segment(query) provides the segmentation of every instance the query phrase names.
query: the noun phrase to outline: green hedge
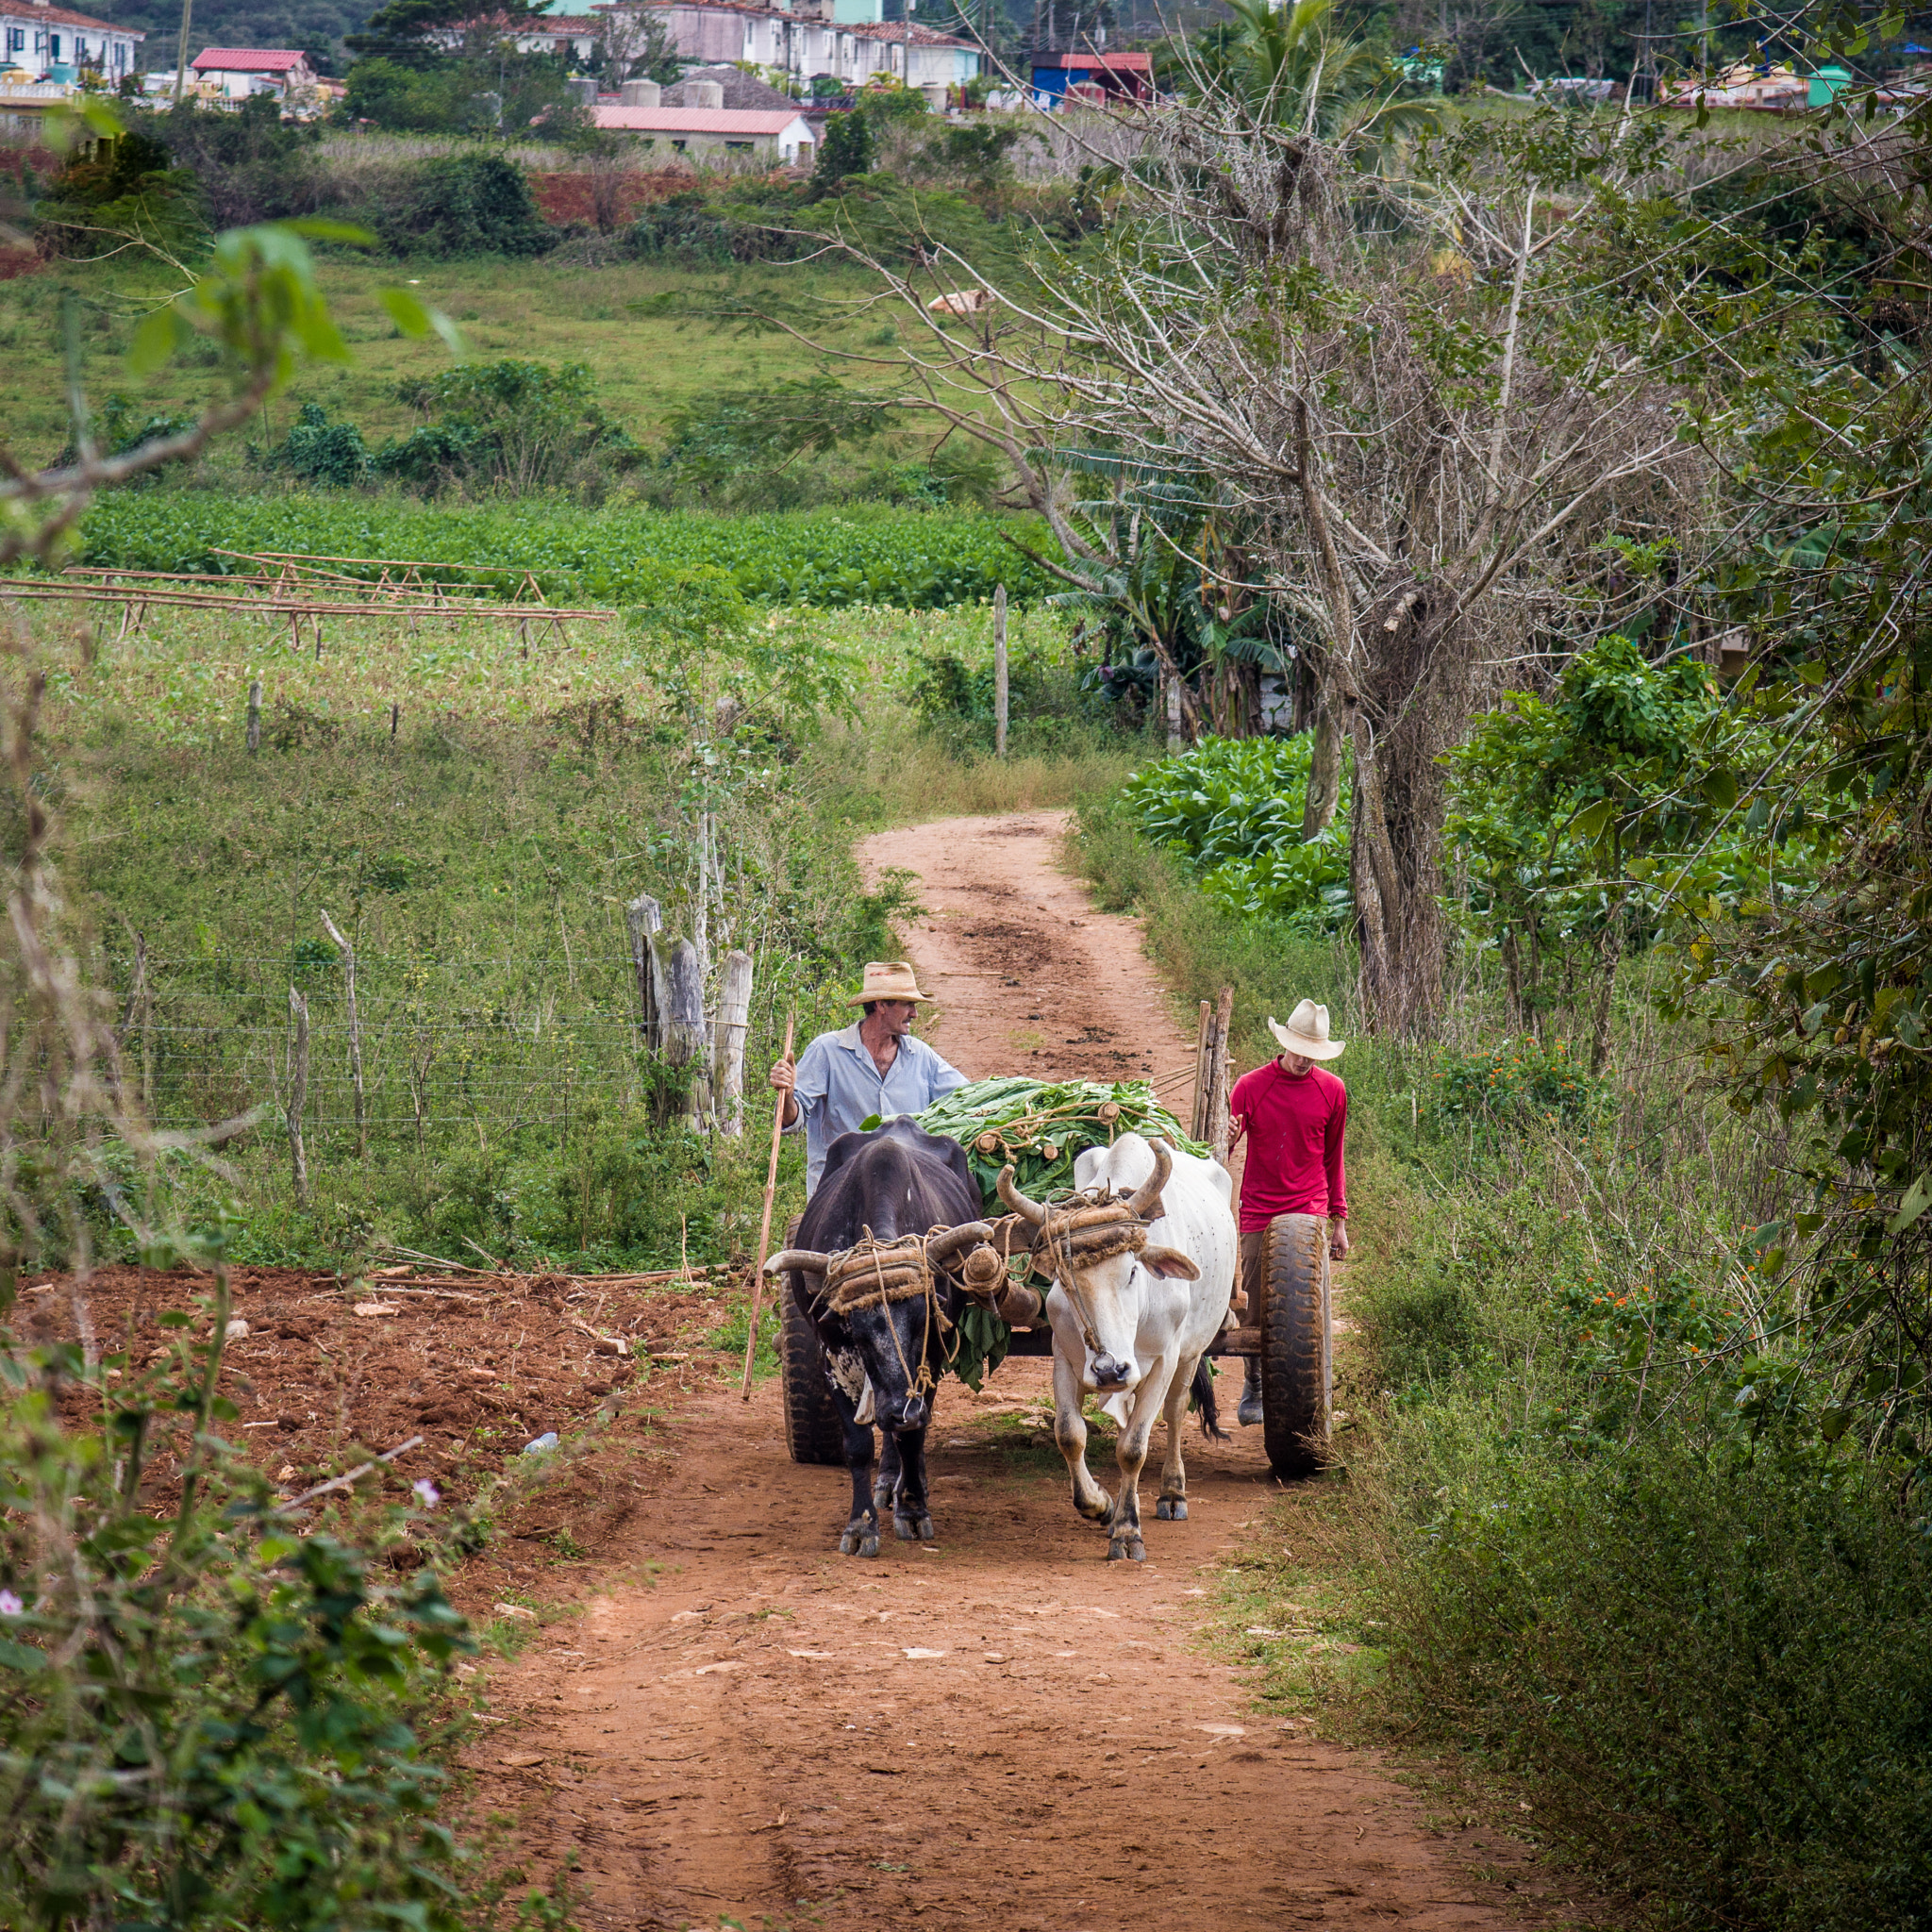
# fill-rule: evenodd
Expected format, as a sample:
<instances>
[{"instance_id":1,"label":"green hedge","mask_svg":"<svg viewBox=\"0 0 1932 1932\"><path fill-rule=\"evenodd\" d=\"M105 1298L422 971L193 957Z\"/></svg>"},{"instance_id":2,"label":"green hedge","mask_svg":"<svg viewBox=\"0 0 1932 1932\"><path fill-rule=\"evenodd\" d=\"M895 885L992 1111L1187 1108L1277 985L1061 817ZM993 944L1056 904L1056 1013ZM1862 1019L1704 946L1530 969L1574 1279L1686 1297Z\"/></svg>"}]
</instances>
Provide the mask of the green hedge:
<instances>
[{"instance_id":1,"label":"green hedge","mask_svg":"<svg viewBox=\"0 0 1932 1932\"><path fill-rule=\"evenodd\" d=\"M82 560L91 567L230 574L246 568L217 550L418 560L449 565L452 577L488 565L507 595L514 592L524 571L534 572L547 597L623 605L647 601L666 569L706 564L727 570L744 596L762 603L838 607L871 604L931 609L988 599L1002 581L1016 601L1031 601L1054 585L1002 538L1000 521L979 514L873 508L728 517L623 508L592 511L562 499L449 508L331 493L249 496L162 490L113 492L98 500L82 524Z\"/></svg>"}]
</instances>

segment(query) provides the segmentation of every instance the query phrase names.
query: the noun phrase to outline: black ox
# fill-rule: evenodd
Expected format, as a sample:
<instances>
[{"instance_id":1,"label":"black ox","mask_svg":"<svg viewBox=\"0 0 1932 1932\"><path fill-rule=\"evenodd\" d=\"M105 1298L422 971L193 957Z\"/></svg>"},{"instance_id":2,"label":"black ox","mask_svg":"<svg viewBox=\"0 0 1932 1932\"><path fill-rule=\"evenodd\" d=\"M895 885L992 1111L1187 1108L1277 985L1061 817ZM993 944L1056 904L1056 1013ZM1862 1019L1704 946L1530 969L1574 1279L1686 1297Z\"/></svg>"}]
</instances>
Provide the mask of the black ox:
<instances>
[{"instance_id":1,"label":"black ox","mask_svg":"<svg viewBox=\"0 0 1932 1932\"><path fill-rule=\"evenodd\" d=\"M842 1420L845 1453L853 1482L852 1515L839 1541L841 1554L876 1557L880 1513L891 1502L896 1536L905 1541L931 1541L936 1533L928 1507L924 1448L934 1392L955 1349L962 1297L959 1285L942 1266L932 1267L930 1291L837 1310L826 1291L827 1269L869 1235L877 1242L945 1228L927 1252L935 1262L990 1235L962 1147L901 1117L873 1131L845 1134L828 1148L823 1176L789 1247L767 1265L784 1273L797 1306L811 1319L823 1346L831 1396ZM874 1421L885 1437L877 1484L873 1485Z\"/></svg>"}]
</instances>

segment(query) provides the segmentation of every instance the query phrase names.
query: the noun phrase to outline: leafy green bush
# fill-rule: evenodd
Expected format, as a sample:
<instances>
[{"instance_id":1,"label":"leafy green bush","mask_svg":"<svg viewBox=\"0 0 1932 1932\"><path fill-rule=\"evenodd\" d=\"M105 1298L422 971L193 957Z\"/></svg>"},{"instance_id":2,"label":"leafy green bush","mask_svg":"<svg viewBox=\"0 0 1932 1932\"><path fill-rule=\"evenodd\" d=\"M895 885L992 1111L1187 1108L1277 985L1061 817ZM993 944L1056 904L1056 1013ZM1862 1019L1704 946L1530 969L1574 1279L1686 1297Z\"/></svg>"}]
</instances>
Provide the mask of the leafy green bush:
<instances>
[{"instance_id":1,"label":"leafy green bush","mask_svg":"<svg viewBox=\"0 0 1932 1932\"><path fill-rule=\"evenodd\" d=\"M410 435L386 443L375 454L373 466L381 474L432 490L463 477L520 494L556 487L575 478L585 464L602 460L628 466L642 456L638 446L595 400L593 376L586 364L549 365L508 358L490 363L461 363L427 379L411 379L401 386L398 396L432 420Z\"/></svg>"},{"instance_id":2,"label":"leafy green bush","mask_svg":"<svg viewBox=\"0 0 1932 1932\"><path fill-rule=\"evenodd\" d=\"M1052 581L1001 540L1002 524L990 516L854 507L835 512L730 517L542 503L445 508L341 496L244 496L165 490L112 493L98 499L82 525L83 558L100 567L229 574L239 567L217 551L291 551L348 557L444 559L452 580L480 571L510 596L530 570L550 600L638 603L662 567L709 566L724 571L749 601L836 608L861 603L939 608L986 599L1002 581L1018 602L1037 599Z\"/></svg>"},{"instance_id":3,"label":"leafy green bush","mask_svg":"<svg viewBox=\"0 0 1932 1932\"><path fill-rule=\"evenodd\" d=\"M90 1365L76 1346L9 1347L0 1396L0 1797L9 1826L0 1838L0 1921L25 1929L112 1924L209 1931L241 1924L303 1932L385 1920L452 1932L461 1924L449 1870L456 1847L436 1818L443 1774L422 1754L411 1723L453 1652L473 1647L430 1567L394 1582L360 1549L283 1509L266 1483L216 1432L235 1412L214 1392L228 1307L225 1277L198 1316L210 1339L197 1346L186 1333L198 1317L174 1313L178 1346L158 1368L136 1373L123 1355ZM159 1510L142 1485L163 1449L179 1458L178 1503ZM434 1502L434 1490L418 1484L418 1509L391 1511L391 1536Z\"/></svg>"},{"instance_id":4,"label":"leafy green bush","mask_svg":"<svg viewBox=\"0 0 1932 1932\"><path fill-rule=\"evenodd\" d=\"M348 488L363 481L370 473L371 459L359 429L351 422L330 419L325 409L313 402L303 403L286 439L266 458L269 467L285 470L305 482L328 488Z\"/></svg>"},{"instance_id":5,"label":"leafy green bush","mask_svg":"<svg viewBox=\"0 0 1932 1932\"><path fill-rule=\"evenodd\" d=\"M1122 806L1148 840L1185 856L1209 898L1235 913L1282 921L1304 932L1330 931L1345 923L1351 911L1346 810L1340 810L1327 831L1304 842L1301 828L1312 741L1306 734L1294 738L1206 739L1191 750L1145 767L1123 788Z\"/></svg>"},{"instance_id":6,"label":"leafy green bush","mask_svg":"<svg viewBox=\"0 0 1932 1932\"><path fill-rule=\"evenodd\" d=\"M397 253L446 257L490 254L527 257L542 254L556 244L558 235L543 223L522 167L497 155L475 154L440 157L425 161L405 187L375 211L375 227L384 244Z\"/></svg>"},{"instance_id":7,"label":"leafy green bush","mask_svg":"<svg viewBox=\"0 0 1932 1932\"><path fill-rule=\"evenodd\" d=\"M1600 1114L1606 1102L1603 1083L1569 1053L1566 1041L1558 1039L1546 1046L1532 1040L1506 1041L1489 1050L1447 1055L1434 1072L1434 1113L1444 1121L1480 1120L1491 1124L1533 1117L1547 1120L1587 1121Z\"/></svg>"}]
</instances>

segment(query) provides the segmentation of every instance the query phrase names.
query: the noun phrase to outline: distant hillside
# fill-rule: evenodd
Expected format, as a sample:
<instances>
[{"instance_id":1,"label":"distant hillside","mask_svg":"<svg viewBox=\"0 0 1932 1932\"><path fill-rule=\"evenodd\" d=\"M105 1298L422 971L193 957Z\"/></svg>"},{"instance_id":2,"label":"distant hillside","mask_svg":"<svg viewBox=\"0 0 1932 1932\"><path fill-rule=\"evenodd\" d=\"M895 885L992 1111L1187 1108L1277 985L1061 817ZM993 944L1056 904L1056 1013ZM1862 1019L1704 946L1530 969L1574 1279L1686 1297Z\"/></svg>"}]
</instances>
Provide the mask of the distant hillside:
<instances>
[{"instance_id":1,"label":"distant hillside","mask_svg":"<svg viewBox=\"0 0 1932 1932\"><path fill-rule=\"evenodd\" d=\"M189 44L190 58L208 45L296 47L325 57L331 72L341 69L341 36L359 28L381 0L194 0ZM181 11L179 0L67 0L82 12L146 33L142 63L152 71L175 66Z\"/></svg>"}]
</instances>

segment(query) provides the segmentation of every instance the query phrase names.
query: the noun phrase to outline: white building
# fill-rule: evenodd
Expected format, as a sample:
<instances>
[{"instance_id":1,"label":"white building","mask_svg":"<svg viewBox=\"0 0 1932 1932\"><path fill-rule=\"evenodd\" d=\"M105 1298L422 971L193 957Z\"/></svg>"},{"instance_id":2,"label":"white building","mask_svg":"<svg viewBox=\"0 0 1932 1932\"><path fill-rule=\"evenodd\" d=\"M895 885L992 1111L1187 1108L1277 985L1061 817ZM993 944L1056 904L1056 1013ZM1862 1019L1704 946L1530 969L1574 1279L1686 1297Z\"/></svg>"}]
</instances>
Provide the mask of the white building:
<instances>
[{"instance_id":1,"label":"white building","mask_svg":"<svg viewBox=\"0 0 1932 1932\"><path fill-rule=\"evenodd\" d=\"M38 0L0 0L0 70L11 70L15 81L77 82L83 71L96 71L111 84L135 68L136 49L145 37L141 31L116 26L85 14ZM4 72L0 72L0 89L7 85Z\"/></svg>"},{"instance_id":2,"label":"white building","mask_svg":"<svg viewBox=\"0 0 1932 1932\"><path fill-rule=\"evenodd\" d=\"M600 41L621 58L627 46L642 44L632 24L654 16L663 22L679 58L692 67L745 62L803 89L815 77L824 75L849 90L883 75L918 88L958 87L977 76L981 56L975 45L919 24L886 24L881 17L881 0L798 0L791 6L758 0L615 0L593 6L591 14L549 14L514 29L515 43L521 50L556 53L587 64ZM488 27L491 17L479 14L474 21L443 30L437 38L458 45L466 27Z\"/></svg>"},{"instance_id":3,"label":"white building","mask_svg":"<svg viewBox=\"0 0 1932 1932\"><path fill-rule=\"evenodd\" d=\"M240 101L260 92L274 92L286 101L313 88L315 76L301 50L208 47L195 57L191 68L202 95Z\"/></svg>"},{"instance_id":4,"label":"white building","mask_svg":"<svg viewBox=\"0 0 1932 1932\"><path fill-rule=\"evenodd\" d=\"M711 108L598 103L592 111L596 126L640 136L639 145L662 157L679 155L693 159L715 160L740 155L747 161L809 166L814 153L812 129L802 114L787 110L738 110Z\"/></svg>"}]
</instances>

